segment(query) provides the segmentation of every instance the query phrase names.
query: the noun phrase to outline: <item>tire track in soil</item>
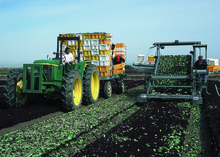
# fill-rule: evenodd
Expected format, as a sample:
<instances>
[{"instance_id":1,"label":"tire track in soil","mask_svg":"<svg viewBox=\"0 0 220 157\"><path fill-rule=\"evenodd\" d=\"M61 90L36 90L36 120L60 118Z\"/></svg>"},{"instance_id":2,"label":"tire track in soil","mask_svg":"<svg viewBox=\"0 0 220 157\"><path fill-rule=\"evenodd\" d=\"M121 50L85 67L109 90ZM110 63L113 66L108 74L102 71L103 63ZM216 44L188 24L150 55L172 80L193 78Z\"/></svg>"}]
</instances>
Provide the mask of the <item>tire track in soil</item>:
<instances>
[{"instance_id":1,"label":"tire track in soil","mask_svg":"<svg viewBox=\"0 0 220 157\"><path fill-rule=\"evenodd\" d=\"M212 136L212 129L209 127L210 123L210 122L207 115L206 106L208 106L208 102L210 101L209 97L210 97L209 95L205 93L204 96L204 100L203 104L199 105L200 106L201 112L200 127L199 134L200 138L198 141L200 146L204 149L204 153L197 156L204 157L212 157L216 156L214 146L211 144L213 143ZM190 133L189 134L185 134L185 141L192 140L190 136L191 135L193 134L193 127L192 127L194 124L192 117L190 116L186 131ZM213 83L213 81L209 80L208 81L207 85L208 89L208 93L209 92L213 95L215 95L215 89L210 87ZM184 152L182 152L182 156L180 157L187 157L187 154ZM188 148L184 146L185 149L188 150ZM213 90L210 90L211 89Z\"/></svg>"},{"instance_id":2,"label":"tire track in soil","mask_svg":"<svg viewBox=\"0 0 220 157\"><path fill-rule=\"evenodd\" d=\"M19 129L24 128L28 126L42 121L47 120L65 113L63 110L62 105L61 107L62 102L60 98L60 94L58 94L54 95L52 100L47 100L39 102L36 102L32 99L34 99L34 95L29 96L31 99L29 105L24 107L7 109L7 108L3 106L5 105L3 91L4 93L4 88L0 88L0 136L10 132L15 131ZM124 80L125 85L127 90L130 90L137 87L137 86L141 86L144 84L144 80ZM113 91L112 97L116 97L116 82L111 80ZM100 95L98 101L101 101L105 99L102 92L103 88L101 84L100 85ZM0 85L4 85L6 81L0 81ZM86 106L82 104L82 108Z\"/></svg>"}]
</instances>

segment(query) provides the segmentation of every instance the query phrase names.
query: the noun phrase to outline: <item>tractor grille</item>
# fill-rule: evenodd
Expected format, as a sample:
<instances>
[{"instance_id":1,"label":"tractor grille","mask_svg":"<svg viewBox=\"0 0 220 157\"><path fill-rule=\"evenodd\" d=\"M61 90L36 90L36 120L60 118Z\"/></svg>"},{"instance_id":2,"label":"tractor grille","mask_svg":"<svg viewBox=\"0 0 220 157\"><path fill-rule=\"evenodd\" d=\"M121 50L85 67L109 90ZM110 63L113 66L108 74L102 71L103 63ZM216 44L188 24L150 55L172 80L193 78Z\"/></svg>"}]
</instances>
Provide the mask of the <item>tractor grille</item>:
<instances>
[{"instance_id":1,"label":"tractor grille","mask_svg":"<svg viewBox=\"0 0 220 157\"><path fill-rule=\"evenodd\" d=\"M48 79L52 78L51 77L51 65L43 65L43 71L47 78ZM37 67L34 67L34 75L35 77L39 77L39 69L41 68Z\"/></svg>"}]
</instances>

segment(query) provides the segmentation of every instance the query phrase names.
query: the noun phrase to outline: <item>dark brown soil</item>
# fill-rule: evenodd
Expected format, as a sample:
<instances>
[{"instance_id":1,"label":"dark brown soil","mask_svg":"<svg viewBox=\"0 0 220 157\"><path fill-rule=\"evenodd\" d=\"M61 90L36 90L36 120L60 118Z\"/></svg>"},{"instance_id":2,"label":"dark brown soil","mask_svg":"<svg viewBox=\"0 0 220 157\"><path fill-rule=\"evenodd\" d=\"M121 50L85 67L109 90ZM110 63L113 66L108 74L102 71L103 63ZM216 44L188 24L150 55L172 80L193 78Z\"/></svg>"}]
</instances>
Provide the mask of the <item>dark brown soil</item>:
<instances>
[{"instance_id":1,"label":"dark brown soil","mask_svg":"<svg viewBox=\"0 0 220 157\"><path fill-rule=\"evenodd\" d=\"M3 92L5 91L4 88L0 88L0 136L11 131L13 131L27 126L56 116L64 113L64 111L61 104L62 104L59 94L54 95L52 99L51 100L35 101L34 100L34 95L30 95L30 100L29 105L18 108L12 108L8 109L5 107L6 103L4 101L4 97ZM144 80L124 80L125 85L128 90L134 87L139 86L144 84ZM113 96L116 95L116 83L115 81L111 81L113 90ZM102 101L104 98L103 92L100 92L99 101ZM5 84L5 81L0 81L0 84L3 85ZM104 87L100 86L100 90L102 91ZM84 106L82 103L82 107Z\"/></svg>"},{"instance_id":2,"label":"dark brown soil","mask_svg":"<svg viewBox=\"0 0 220 157\"><path fill-rule=\"evenodd\" d=\"M41 121L49 119L56 116L64 113L61 106L61 102L59 98L59 95L55 95L52 100L48 101L38 102L30 101L29 105L24 107L7 109L3 106L5 105L3 93L5 89L0 88L0 130L0 136L5 134L11 131L15 131L16 130ZM220 118L220 97L218 97L216 93L214 83L220 88L220 82L216 81L208 81L208 91L212 95L205 94L204 96L205 100L204 104L200 106L203 115L201 121L201 128L199 133L201 138L199 142L202 147L204 148L205 152L200 156L205 157L209 157L218 156L220 153L220 124L219 126ZM137 81L129 80L125 80L125 84L127 87L127 89L131 89L133 87L144 84L144 80L135 80ZM82 154L86 154L95 150L92 148L96 147L96 144L102 146L100 142L108 142L101 139L90 145L88 145ZM148 114L146 113L137 113L135 118L123 123L134 121L136 123L140 122L140 126L144 126L146 121L142 122L145 116L140 117L140 115ZM191 118L189 124L185 124L185 121L182 126L187 128L187 131L193 132L192 126L193 124ZM113 94L116 94L116 84L112 81L113 87ZM111 131L117 135L118 129L123 129L122 127L118 127ZM102 93L100 93L100 97L99 101L104 100ZM185 140L190 140L190 136L184 136ZM4 81L0 81L0 85L4 85L5 83ZM102 149L106 149L107 151L112 148L103 147ZM150 125L150 123L146 123L146 127ZM152 130L156 130L158 128L152 128ZM162 122L160 127L163 128ZM150 105L155 106L155 103ZM181 155L186 157L186 154ZM135 135L135 131L133 134ZM105 143L103 146L107 144Z\"/></svg>"}]
</instances>

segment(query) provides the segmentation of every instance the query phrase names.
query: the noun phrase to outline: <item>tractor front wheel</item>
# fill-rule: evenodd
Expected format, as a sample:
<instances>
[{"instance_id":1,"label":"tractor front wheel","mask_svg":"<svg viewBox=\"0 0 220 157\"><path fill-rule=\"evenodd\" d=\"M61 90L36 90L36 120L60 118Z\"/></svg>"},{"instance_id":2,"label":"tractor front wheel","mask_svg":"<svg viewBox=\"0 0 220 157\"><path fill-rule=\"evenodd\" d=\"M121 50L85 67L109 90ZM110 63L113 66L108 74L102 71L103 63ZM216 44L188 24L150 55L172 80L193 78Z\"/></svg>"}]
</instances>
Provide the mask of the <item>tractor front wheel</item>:
<instances>
[{"instance_id":1,"label":"tractor front wheel","mask_svg":"<svg viewBox=\"0 0 220 157\"><path fill-rule=\"evenodd\" d=\"M6 99L6 103L8 108L24 106L27 104L29 95L27 94L22 93L23 81L23 69L13 69L13 71L11 71L7 78L5 88L5 92L4 94Z\"/></svg>"},{"instance_id":2,"label":"tractor front wheel","mask_svg":"<svg viewBox=\"0 0 220 157\"><path fill-rule=\"evenodd\" d=\"M77 109L81 107L82 99L83 88L82 77L79 71L75 69L71 69L68 73L65 74L65 78L63 80L61 96L61 99L63 103L63 107L68 111L73 111L71 110Z\"/></svg>"},{"instance_id":3,"label":"tractor front wheel","mask_svg":"<svg viewBox=\"0 0 220 157\"><path fill-rule=\"evenodd\" d=\"M83 99L83 103L85 103L87 105L95 103L98 101L100 87L99 72L96 65L90 64L89 65L85 67L85 70L83 78L84 94Z\"/></svg>"}]
</instances>

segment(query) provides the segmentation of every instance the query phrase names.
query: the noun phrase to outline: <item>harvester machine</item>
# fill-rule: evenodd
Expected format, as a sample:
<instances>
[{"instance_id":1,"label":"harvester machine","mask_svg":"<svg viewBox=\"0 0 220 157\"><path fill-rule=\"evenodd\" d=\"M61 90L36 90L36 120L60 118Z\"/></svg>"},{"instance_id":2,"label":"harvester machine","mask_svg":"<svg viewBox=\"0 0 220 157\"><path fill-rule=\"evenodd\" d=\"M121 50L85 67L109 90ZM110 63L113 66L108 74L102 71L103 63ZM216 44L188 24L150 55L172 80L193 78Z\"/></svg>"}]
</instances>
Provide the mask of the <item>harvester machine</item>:
<instances>
[{"instance_id":1,"label":"harvester machine","mask_svg":"<svg viewBox=\"0 0 220 157\"><path fill-rule=\"evenodd\" d=\"M147 103L149 98L164 99L189 99L195 104L201 104L203 103L202 92L203 89L206 89L206 92L209 94L207 91L207 78L206 76L205 80L202 80L203 75L208 75L207 70L203 70L195 69L192 68L196 60L196 52L197 48L202 49L200 48L205 48L205 53L204 58L207 59L207 45L201 44L201 42L200 41L190 42L180 42L177 40L174 42L157 42L153 44L156 49L155 61L155 65L149 65L150 67L154 66L154 72L153 72L145 77L145 82L144 86L146 93L147 94L143 94L139 95L138 99L138 103ZM161 55L160 50L165 48L167 46L183 46L186 45L190 45L194 48L192 52L191 50L189 55L191 59L190 64L187 75L158 75L158 71L160 59ZM169 89L178 88L188 88L190 92L186 94L155 94L151 93L152 89L157 89L155 88L160 88L164 89L169 88ZM162 80L175 80L179 81L184 80L190 82L188 85L170 85L164 84L166 85L155 84L155 82L159 82Z\"/></svg>"}]
</instances>

